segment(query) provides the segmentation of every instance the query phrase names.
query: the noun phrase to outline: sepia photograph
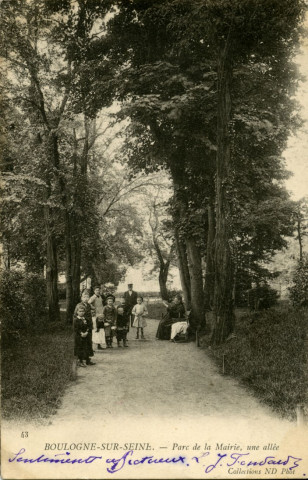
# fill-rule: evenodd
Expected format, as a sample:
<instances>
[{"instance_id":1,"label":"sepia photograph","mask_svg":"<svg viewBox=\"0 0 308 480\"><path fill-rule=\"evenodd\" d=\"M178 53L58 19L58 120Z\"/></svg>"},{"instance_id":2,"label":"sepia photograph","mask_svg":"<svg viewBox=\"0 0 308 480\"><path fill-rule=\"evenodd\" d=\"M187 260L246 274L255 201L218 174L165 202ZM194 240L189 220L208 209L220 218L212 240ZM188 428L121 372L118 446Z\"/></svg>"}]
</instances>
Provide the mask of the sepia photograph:
<instances>
[{"instance_id":1,"label":"sepia photograph","mask_svg":"<svg viewBox=\"0 0 308 480\"><path fill-rule=\"evenodd\" d=\"M0 150L1 154L0 293L1 345L1 476L2 480L156 479L308 479L308 35L308 0L0 0Z\"/></svg>"}]
</instances>

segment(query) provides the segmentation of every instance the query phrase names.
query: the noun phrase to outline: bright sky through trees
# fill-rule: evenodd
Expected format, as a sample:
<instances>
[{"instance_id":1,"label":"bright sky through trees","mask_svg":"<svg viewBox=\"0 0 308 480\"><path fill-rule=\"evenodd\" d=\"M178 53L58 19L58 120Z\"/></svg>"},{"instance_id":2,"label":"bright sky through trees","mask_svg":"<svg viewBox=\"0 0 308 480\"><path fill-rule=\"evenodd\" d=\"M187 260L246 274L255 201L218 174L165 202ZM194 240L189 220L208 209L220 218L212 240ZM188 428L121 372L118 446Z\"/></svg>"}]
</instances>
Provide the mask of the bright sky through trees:
<instances>
[{"instance_id":1,"label":"bright sky through trees","mask_svg":"<svg viewBox=\"0 0 308 480\"><path fill-rule=\"evenodd\" d=\"M305 78L300 84L297 92L296 93L296 97L302 108L301 115L305 123L302 128L298 131L296 135L290 138L288 147L285 152L285 156L287 164L287 168L294 174L286 183L287 188L292 192L292 197L296 200L305 196L308 195L308 38L306 35L302 41L302 50L298 57L297 62L299 66L300 72ZM305 25L308 30L308 15L305 24Z\"/></svg>"}]
</instances>

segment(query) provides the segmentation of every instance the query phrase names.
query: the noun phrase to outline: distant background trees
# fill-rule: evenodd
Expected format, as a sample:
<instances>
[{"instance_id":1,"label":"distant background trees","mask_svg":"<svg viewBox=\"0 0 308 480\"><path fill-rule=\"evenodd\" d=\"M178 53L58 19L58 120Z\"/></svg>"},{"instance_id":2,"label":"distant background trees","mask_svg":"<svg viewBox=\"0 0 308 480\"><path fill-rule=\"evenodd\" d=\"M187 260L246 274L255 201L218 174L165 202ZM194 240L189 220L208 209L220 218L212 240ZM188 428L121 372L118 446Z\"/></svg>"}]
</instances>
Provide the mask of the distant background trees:
<instances>
[{"instance_id":1,"label":"distant background trees","mask_svg":"<svg viewBox=\"0 0 308 480\"><path fill-rule=\"evenodd\" d=\"M1 95L5 114L2 170L5 181L3 200L2 240L8 269L16 261L22 262L27 270L46 276L49 319L59 319L58 273L65 270L67 321L71 319L73 309L78 300L81 279L89 275L94 283L119 282L128 267L153 255L162 298L168 298L167 282L170 265L178 265L185 302L192 311L192 325L195 329L205 327L206 312L213 311L213 343L222 343L234 329L234 304L240 301L253 282L270 277L268 265L276 251L286 247L286 236L292 235L296 224L301 259L306 225L304 204L295 206L282 184L287 177L282 155L289 136L300 124L293 96L298 80L298 74L292 59L298 45L303 5L300 0L254 0L250 2L223 0L199 1L167 0L151 3L142 1L84 2L37 0L30 3L24 0L17 3L3 1L1 22L3 67L10 75ZM160 177L168 178L169 198L165 202L160 199Z\"/></svg>"}]
</instances>

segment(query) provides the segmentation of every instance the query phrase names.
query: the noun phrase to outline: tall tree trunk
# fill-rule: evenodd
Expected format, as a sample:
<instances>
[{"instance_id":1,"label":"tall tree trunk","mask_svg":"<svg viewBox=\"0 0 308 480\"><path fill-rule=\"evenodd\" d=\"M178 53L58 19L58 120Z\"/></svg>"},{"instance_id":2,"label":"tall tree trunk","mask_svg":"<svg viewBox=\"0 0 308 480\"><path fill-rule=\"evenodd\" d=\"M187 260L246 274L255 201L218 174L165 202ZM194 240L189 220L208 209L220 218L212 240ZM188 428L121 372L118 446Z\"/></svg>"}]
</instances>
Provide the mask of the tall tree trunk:
<instances>
[{"instance_id":1,"label":"tall tree trunk","mask_svg":"<svg viewBox=\"0 0 308 480\"><path fill-rule=\"evenodd\" d=\"M58 291L58 276L57 253L57 244L54 231L53 230L53 222L52 218L54 213L50 207L47 204L44 208L44 216L46 236L46 272L47 292L48 314L50 321L60 321L60 313ZM57 174L58 166L58 159L55 150L55 138L57 139L55 132L49 131L46 147L47 147L47 153L49 164L49 172L47 182L47 196L46 200L48 201L51 195L51 179L52 171Z\"/></svg>"},{"instance_id":2,"label":"tall tree trunk","mask_svg":"<svg viewBox=\"0 0 308 480\"><path fill-rule=\"evenodd\" d=\"M84 203L84 191L85 187L83 179L86 174L86 164L82 155L81 168L81 176L78 175L77 162L77 142L74 130L74 150L73 154L74 170L73 170L76 183L74 197L74 204L72 209L68 207L66 185L64 180L60 173L60 166L58 146L58 138L55 132L51 132L51 141L53 157L53 162L57 176L61 193L63 203L65 207L64 219L65 227L65 249L66 293L66 321L71 324L73 317L73 313L76 305L80 299L80 275L81 253L81 231L80 226L82 222L82 218L75 213L74 209L78 208L82 210ZM85 155L87 157L88 148ZM87 133L86 138L85 142L87 142Z\"/></svg>"},{"instance_id":3,"label":"tall tree trunk","mask_svg":"<svg viewBox=\"0 0 308 480\"><path fill-rule=\"evenodd\" d=\"M47 291L48 313L49 321L59 321L60 319L59 299L58 294L58 277L57 254L57 247L55 237L52 231L50 223L50 218L51 214L48 206L45 206L44 211L45 220L46 240L46 275Z\"/></svg>"},{"instance_id":4,"label":"tall tree trunk","mask_svg":"<svg viewBox=\"0 0 308 480\"><path fill-rule=\"evenodd\" d=\"M74 214L74 212L70 213L66 212L66 290L66 320L68 323L72 323L74 309L80 300L80 283L81 251L81 240L78 226L81 222Z\"/></svg>"},{"instance_id":5,"label":"tall tree trunk","mask_svg":"<svg viewBox=\"0 0 308 480\"><path fill-rule=\"evenodd\" d=\"M76 306L80 299L80 288L81 266L81 237L79 232L74 232L73 239L73 246L74 244L73 253L73 260L74 258L73 267L72 286L73 292L73 305Z\"/></svg>"},{"instance_id":6,"label":"tall tree trunk","mask_svg":"<svg viewBox=\"0 0 308 480\"><path fill-rule=\"evenodd\" d=\"M301 222L300 218L298 218L297 223L298 238L299 244L299 260L302 261L303 259L303 252L302 239L301 226Z\"/></svg>"},{"instance_id":7,"label":"tall tree trunk","mask_svg":"<svg viewBox=\"0 0 308 480\"><path fill-rule=\"evenodd\" d=\"M171 263L167 260L164 264L160 264L159 278L159 282L161 297L163 300L170 301L169 297L169 293L167 287L167 282L170 264Z\"/></svg>"},{"instance_id":8,"label":"tall tree trunk","mask_svg":"<svg viewBox=\"0 0 308 480\"><path fill-rule=\"evenodd\" d=\"M80 299L80 285L81 263L81 240L78 226L81 222L73 212L71 213L66 212L66 221L67 225L66 232L66 319L68 323L72 323L73 313L75 308Z\"/></svg>"},{"instance_id":9,"label":"tall tree trunk","mask_svg":"<svg viewBox=\"0 0 308 480\"><path fill-rule=\"evenodd\" d=\"M158 258L159 264L159 282L161 297L164 300L169 301L169 295L167 287L167 282L170 264L170 260L165 261L160 247L158 242L156 238L155 232L153 231L152 235L154 247Z\"/></svg>"},{"instance_id":10,"label":"tall tree trunk","mask_svg":"<svg viewBox=\"0 0 308 480\"><path fill-rule=\"evenodd\" d=\"M66 260L67 264L67 290L66 313L66 318L68 322L72 322L73 313L76 305L80 299L80 287L81 265L82 244L81 229L83 214L77 214L76 209L81 212L84 212L87 186L87 172L89 145L89 134L90 136L89 124L90 120L84 115L84 123L85 135L82 154L80 160L80 175L77 166L77 158L78 158L76 134L74 130L74 150L73 154L74 168L74 176L76 179L76 186L74 194L74 203L72 211L66 212L67 234L67 256Z\"/></svg>"},{"instance_id":11,"label":"tall tree trunk","mask_svg":"<svg viewBox=\"0 0 308 480\"><path fill-rule=\"evenodd\" d=\"M202 265L200 249L197 246L194 238L186 235L183 239L185 243L189 276L190 296L190 304L192 313L191 326L195 329L200 325L205 326L205 324L203 290ZM175 218L175 224L180 219L184 222L187 215L187 200L185 188L185 177L183 174L183 168L173 167L171 171L173 179L176 211L178 218ZM178 249L180 246L180 242L178 242Z\"/></svg>"},{"instance_id":12,"label":"tall tree trunk","mask_svg":"<svg viewBox=\"0 0 308 480\"><path fill-rule=\"evenodd\" d=\"M175 240L176 248L178 259L178 264L180 275L181 284L185 303L187 310L191 310L191 292L190 277L189 273L187 257L186 248L179 237L177 229L175 229Z\"/></svg>"},{"instance_id":13,"label":"tall tree trunk","mask_svg":"<svg viewBox=\"0 0 308 480\"><path fill-rule=\"evenodd\" d=\"M180 169L175 159L170 168L173 182L174 194L173 220L175 227L175 244L178 256L178 260L181 283L186 307L190 311L192 307L192 289L190 273L188 263L189 265L186 239L179 235L180 222L185 220L187 209L187 201L185 197L185 190L182 188L185 187L185 180L182 165Z\"/></svg>"},{"instance_id":14,"label":"tall tree trunk","mask_svg":"<svg viewBox=\"0 0 308 480\"><path fill-rule=\"evenodd\" d=\"M73 265L72 253L71 236L71 228L70 215L66 210L65 215L65 255L66 277L66 320L68 323L72 322L73 314L74 310L73 291L72 273Z\"/></svg>"},{"instance_id":15,"label":"tall tree trunk","mask_svg":"<svg viewBox=\"0 0 308 480\"><path fill-rule=\"evenodd\" d=\"M230 88L232 72L230 45L229 37L219 52L218 67L218 107L217 130L217 161L216 184L216 226L215 249L215 279L214 312L215 323L212 338L213 344L222 344L233 330L234 326L234 313L232 296L233 284L233 270L230 243L232 237L231 212L230 202L228 196L228 188L230 185L231 163L231 159L230 136L229 132L231 116L231 103Z\"/></svg>"},{"instance_id":16,"label":"tall tree trunk","mask_svg":"<svg viewBox=\"0 0 308 480\"><path fill-rule=\"evenodd\" d=\"M7 239L7 256L6 269L9 270L11 269L11 262L10 245L10 239Z\"/></svg>"},{"instance_id":17,"label":"tall tree trunk","mask_svg":"<svg viewBox=\"0 0 308 480\"><path fill-rule=\"evenodd\" d=\"M57 132L51 131L49 135L50 153L54 170L59 186L64 207L65 241L65 258L66 280L66 320L71 323L75 304L73 296L73 279L72 275L74 259L72 257L72 227L70 217L70 212L68 211L66 186L65 181L60 171L60 159L58 145L58 137ZM77 223L73 228L80 232Z\"/></svg>"},{"instance_id":18,"label":"tall tree trunk","mask_svg":"<svg viewBox=\"0 0 308 480\"><path fill-rule=\"evenodd\" d=\"M199 326L205 326L205 320L203 304L204 304L203 297L203 290L202 267L200 248L196 244L195 239L191 237L185 239L190 279L191 291L191 305L192 317L191 326L195 329Z\"/></svg>"},{"instance_id":19,"label":"tall tree trunk","mask_svg":"<svg viewBox=\"0 0 308 480\"><path fill-rule=\"evenodd\" d=\"M208 208L208 225L207 240L206 263L205 281L204 290L204 304L205 310L211 310L212 308L214 297L215 278L214 261L214 252L215 230L215 218L213 205L209 203Z\"/></svg>"}]
</instances>

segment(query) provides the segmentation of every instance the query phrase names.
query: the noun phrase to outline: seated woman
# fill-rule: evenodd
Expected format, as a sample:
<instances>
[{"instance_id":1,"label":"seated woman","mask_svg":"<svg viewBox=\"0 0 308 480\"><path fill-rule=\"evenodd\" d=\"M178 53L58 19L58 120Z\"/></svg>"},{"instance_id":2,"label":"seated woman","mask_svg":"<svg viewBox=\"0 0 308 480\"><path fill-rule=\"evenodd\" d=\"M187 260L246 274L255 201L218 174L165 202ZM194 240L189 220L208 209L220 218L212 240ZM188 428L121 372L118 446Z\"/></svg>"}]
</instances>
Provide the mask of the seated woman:
<instances>
[{"instance_id":1,"label":"seated woman","mask_svg":"<svg viewBox=\"0 0 308 480\"><path fill-rule=\"evenodd\" d=\"M160 322L156 334L156 338L162 340L171 340L171 329L173 324L186 321L185 316L185 308L182 299L181 295L176 295L172 302L170 303L163 301L164 304L167 308L167 313L164 317Z\"/></svg>"}]
</instances>

